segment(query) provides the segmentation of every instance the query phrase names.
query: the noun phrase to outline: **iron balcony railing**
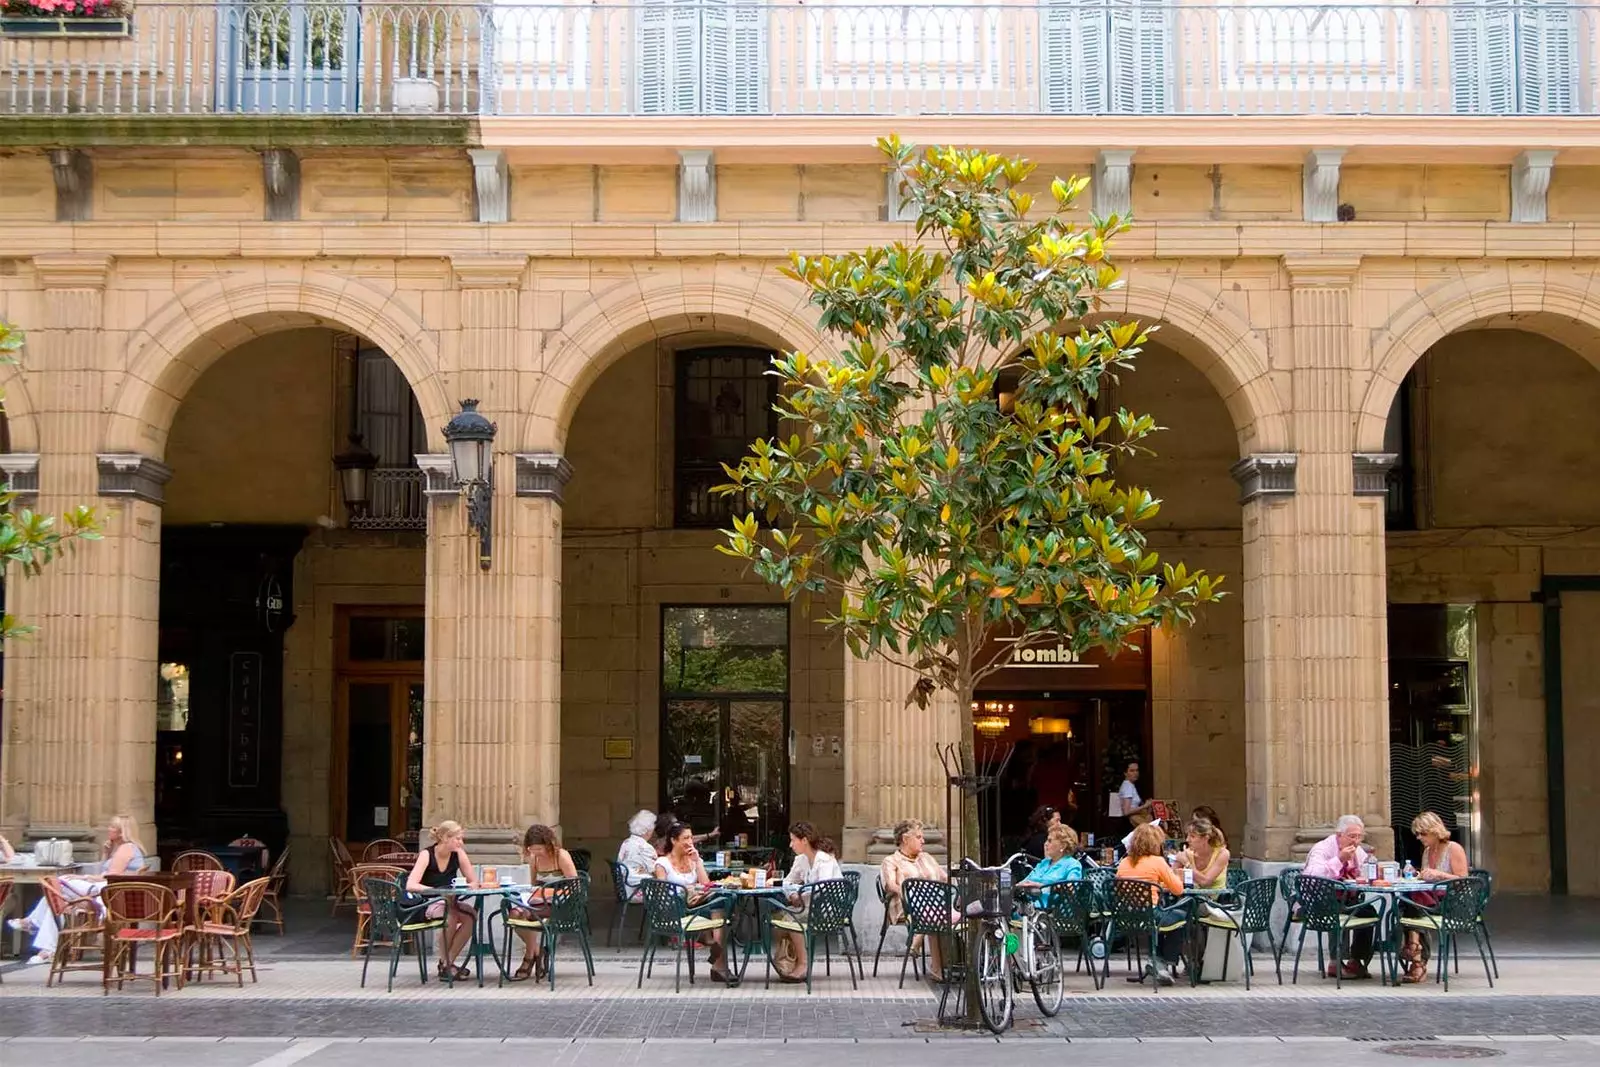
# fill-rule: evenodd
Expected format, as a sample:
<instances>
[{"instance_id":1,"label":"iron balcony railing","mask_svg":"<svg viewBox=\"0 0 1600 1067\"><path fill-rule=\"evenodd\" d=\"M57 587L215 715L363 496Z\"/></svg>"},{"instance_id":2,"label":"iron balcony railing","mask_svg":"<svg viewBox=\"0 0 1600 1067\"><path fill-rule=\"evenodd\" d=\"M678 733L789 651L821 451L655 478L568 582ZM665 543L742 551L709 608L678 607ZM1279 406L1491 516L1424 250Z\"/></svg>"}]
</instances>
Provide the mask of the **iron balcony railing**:
<instances>
[{"instance_id":1,"label":"iron balcony railing","mask_svg":"<svg viewBox=\"0 0 1600 1067\"><path fill-rule=\"evenodd\" d=\"M632 4L364 3L241 0L230 4L134 4L123 35L77 33L71 20L43 28L8 17L0 31L0 114L417 113L512 116L683 115L1508 115L1595 114L1600 96L1600 1L1490 0L1345 4L1022 0L981 3L764 3L753 0L641 0Z\"/></svg>"},{"instance_id":2,"label":"iron balcony railing","mask_svg":"<svg viewBox=\"0 0 1600 1067\"><path fill-rule=\"evenodd\" d=\"M349 523L352 528L374 530L425 530L427 523L426 498L424 492L424 473L416 468L379 468L368 472L370 499L367 509L361 514L352 516Z\"/></svg>"}]
</instances>

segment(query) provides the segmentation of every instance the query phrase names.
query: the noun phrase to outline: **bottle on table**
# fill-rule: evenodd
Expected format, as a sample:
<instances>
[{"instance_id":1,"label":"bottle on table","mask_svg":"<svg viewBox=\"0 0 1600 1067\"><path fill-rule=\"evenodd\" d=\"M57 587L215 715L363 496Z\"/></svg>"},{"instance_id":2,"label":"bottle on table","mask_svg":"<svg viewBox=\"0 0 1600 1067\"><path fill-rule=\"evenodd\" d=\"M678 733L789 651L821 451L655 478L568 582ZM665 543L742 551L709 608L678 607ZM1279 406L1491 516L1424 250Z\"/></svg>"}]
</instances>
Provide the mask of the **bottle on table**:
<instances>
[{"instance_id":1,"label":"bottle on table","mask_svg":"<svg viewBox=\"0 0 1600 1067\"><path fill-rule=\"evenodd\" d=\"M1407 858L1402 873L1402 879L1407 881L1416 879L1416 871L1411 861Z\"/></svg>"}]
</instances>

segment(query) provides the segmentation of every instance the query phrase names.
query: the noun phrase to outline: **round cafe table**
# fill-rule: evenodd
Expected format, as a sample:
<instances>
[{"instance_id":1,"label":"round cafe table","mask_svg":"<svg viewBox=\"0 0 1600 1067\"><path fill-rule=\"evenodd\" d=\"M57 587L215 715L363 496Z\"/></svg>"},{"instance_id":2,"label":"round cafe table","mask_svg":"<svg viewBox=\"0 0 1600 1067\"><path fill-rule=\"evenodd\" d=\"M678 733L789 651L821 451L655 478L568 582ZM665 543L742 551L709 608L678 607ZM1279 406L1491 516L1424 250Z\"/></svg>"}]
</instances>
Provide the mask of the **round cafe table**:
<instances>
[{"instance_id":1,"label":"round cafe table","mask_svg":"<svg viewBox=\"0 0 1600 1067\"><path fill-rule=\"evenodd\" d=\"M713 884L711 894L728 900L727 950L729 986L735 985L743 980L752 951L759 944L770 957L771 950L764 937L760 903L763 899L784 900L788 889L780 883L757 888ZM741 933L741 922L748 923L748 933Z\"/></svg>"},{"instance_id":2,"label":"round cafe table","mask_svg":"<svg viewBox=\"0 0 1600 1067\"><path fill-rule=\"evenodd\" d=\"M1379 911L1378 929L1388 951L1390 969L1383 979L1391 985L1398 985L1399 916L1398 911L1400 899L1413 893L1443 890L1444 884L1419 880L1399 880L1381 885L1358 880L1344 880L1339 883L1342 889L1363 895L1364 902L1369 900L1377 904Z\"/></svg>"},{"instance_id":3,"label":"round cafe table","mask_svg":"<svg viewBox=\"0 0 1600 1067\"><path fill-rule=\"evenodd\" d=\"M531 884L501 884L493 887L449 886L418 891L417 896L467 900L471 902L475 912L468 952L474 960L478 985L482 989L484 982L482 958L486 948L503 978L506 973L506 966L495 951L491 938L487 936L487 924L490 910L484 906L487 898L501 898L535 889ZM445 983L453 987L454 977L447 977Z\"/></svg>"}]
</instances>

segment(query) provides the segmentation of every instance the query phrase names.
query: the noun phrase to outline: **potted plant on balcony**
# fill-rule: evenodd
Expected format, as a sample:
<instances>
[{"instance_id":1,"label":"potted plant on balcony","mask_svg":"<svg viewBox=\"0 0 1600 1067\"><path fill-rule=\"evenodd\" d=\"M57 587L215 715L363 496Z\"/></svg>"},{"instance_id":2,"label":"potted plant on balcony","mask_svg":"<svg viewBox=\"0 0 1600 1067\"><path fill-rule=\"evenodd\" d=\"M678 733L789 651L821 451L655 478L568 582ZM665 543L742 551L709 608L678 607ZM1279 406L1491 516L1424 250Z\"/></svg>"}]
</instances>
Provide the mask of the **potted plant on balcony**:
<instances>
[{"instance_id":1,"label":"potted plant on balcony","mask_svg":"<svg viewBox=\"0 0 1600 1067\"><path fill-rule=\"evenodd\" d=\"M390 25L383 34L393 73L391 107L397 113L433 113L439 111L441 93L438 81L438 62L450 33L450 23L445 12L411 7L385 9L382 19Z\"/></svg>"},{"instance_id":2,"label":"potted plant on balcony","mask_svg":"<svg viewBox=\"0 0 1600 1067\"><path fill-rule=\"evenodd\" d=\"M131 35L130 15L132 6L129 0L0 0L0 35L25 37L52 37L75 36L102 37L127 37Z\"/></svg>"}]
</instances>

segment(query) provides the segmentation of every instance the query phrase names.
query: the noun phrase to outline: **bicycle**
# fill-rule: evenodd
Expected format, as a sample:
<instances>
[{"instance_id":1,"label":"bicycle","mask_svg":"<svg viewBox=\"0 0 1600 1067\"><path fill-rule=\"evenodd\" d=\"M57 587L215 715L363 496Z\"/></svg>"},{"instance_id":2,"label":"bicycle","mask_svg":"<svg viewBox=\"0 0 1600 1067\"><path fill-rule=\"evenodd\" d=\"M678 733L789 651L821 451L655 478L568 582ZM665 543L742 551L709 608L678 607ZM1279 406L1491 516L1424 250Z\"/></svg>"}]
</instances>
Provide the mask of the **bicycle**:
<instances>
[{"instance_id":1,"label":"bicycle","mask_svg":"<svg viewBox=\"0 0 1600 1067\"><path fill-rule=\"evenodd\" d=\"M961 871L969 885L963 910L969 926L968 958L977 992L979 1015L985 1027L995 1034L1003 1033L1012 1024L1014 1009L1014 990L1010 967L1010 923L1011 873L1007 865L991 868L981 867L969 858L963 861Z\"/></svg>"},{"instance_id":2,"label":"bicycle","mask_svg":"<svg viewBox=\"0 0 1600 1067\"><path fill-rule=\"evenodd\" d=\"M1018 928L1017 945L1010 951L1016 966L1013 974L1015 982L1027 982L1038 1007L1045 1016L1053 1017L1060 1011L1064 994L1064 976L1059 935L1052 914L1040 906L1037 899L1047 890L1030 888L1015 889L1018 916L1011 924Z\"/></svg>"},{"instance_id":3,"label":"bicycle","mask_svg":"<svg viewBox=\"0 0 1600 1067\"><path fill-rule=\"evenodd\" d=\"M972 938L970 956L977 977L979 1014L987 1028L998 1034L1009 1028L1013 1021L1016 993L1026 981L1041 1012L1049 1017L1059 1013L1065 991L1058 931L1049 912L1040 908L1034 895L1041 890L1014 890L1010 884L1012 855L1000 867L984 868L967 859L962 868L979 876L992 876L994 884L991 888L988 877L983 877L983 892L966 904L967 917L978 920ZM1017 917L1012 919L1009 906L1002 910L1000 902L1016 903Z\"/></svg>"}]
</instances>

